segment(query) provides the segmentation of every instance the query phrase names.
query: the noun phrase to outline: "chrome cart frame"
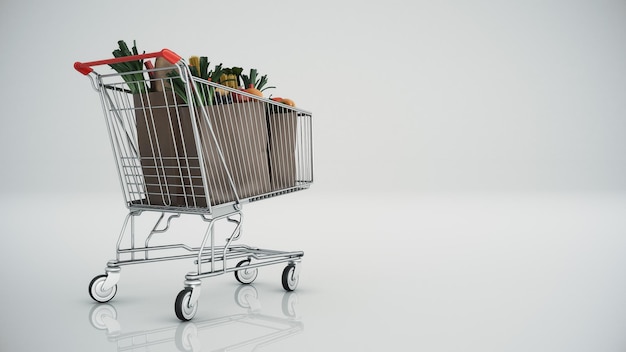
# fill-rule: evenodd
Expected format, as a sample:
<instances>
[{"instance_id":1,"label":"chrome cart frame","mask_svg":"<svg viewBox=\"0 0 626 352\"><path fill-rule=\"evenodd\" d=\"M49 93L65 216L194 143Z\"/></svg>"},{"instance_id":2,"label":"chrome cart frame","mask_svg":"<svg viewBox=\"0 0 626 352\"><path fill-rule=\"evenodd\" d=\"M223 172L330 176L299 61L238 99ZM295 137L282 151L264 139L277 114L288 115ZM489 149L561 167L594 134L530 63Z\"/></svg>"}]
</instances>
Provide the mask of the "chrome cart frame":
<instances>
[{"instance_id":1,"label":"chrome cart frame","mask_svg":"<svg viewBox=\"0 0 626 352\"><path fill-rule=\"evenodd\" d=\"M175 314L183 321L192 319L197 311L202 279L231 272L240 283L249 284L256 279L259 267L286 263L281 279L283 288L289 292L297 287L303 251L282 251L258 248L234 243L242 237L243 204L310 188L313 179L312 113L194 76L185 61L168 49L157 52L75 64L75 69L89 77L93 87L99 94L128 214L125 219L116 245L116 258L108 262L103 275L96 276L89 284L89 294L96 302L107 302L115 296L122 266L181 259L193 259L197 270L186 274L183 289L175 299ZM169 231L172 221L183 216L199 216L206 225L200 244L196 246L183 243L151 244L155 236ZM145 212L161 213L159 218L139 245L134 221ZM131 72L99 74L93 67L128 62L140 63L141 68ZM215 226L220 221L235 226L223 245L216 245ZM156 68L147 60L153 58L167 63Z\"/></svg>"}]
</instances>

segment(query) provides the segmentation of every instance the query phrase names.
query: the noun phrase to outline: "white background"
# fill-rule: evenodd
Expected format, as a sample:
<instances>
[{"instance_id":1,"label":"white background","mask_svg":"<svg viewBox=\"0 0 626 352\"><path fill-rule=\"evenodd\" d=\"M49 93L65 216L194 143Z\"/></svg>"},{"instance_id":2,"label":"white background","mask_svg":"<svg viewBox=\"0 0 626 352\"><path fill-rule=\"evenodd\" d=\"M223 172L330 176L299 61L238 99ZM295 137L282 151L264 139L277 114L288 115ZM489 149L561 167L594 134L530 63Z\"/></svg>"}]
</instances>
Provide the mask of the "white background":
<instances>
[{"instance_id":1,"label":"white background","mask_svg":"<svg viewBox=\"0 0 626 352\"><path fill-rule=\"evenodd\" d=\"M624 268L626 191L626 4L622 1L429 1L341 2L245 1L224 3L208 1L61 1L3 0L0 4L1 77L0 190L2 197L2 325L13 324L17 328L0 333L0 350L32 350L58 345L60 350L116 350L117 345L87 322L92 305L85 288L110 257L125 212L98 99L87 79L72 69L73 62L108 58L120 38L148 52L167 47L183 56L206 55L213 64L254 68L269 76L274 95L292 98L298 106L314 113L315 153L315 185L308 191L249 206L249 239L259 245L304 249L306 257L298 294L303 332L268 350L292 347L304 350L355 349L459 350L618 351L625 347L626 314ZM114 301L123 332L152 330L177 325L171 306L187 269L176 264L155 270L145 267L125 268L119 294ZM198 321L234 315L232 278L220 277L204 291ZM275 278L259 276L258 293L278 302L283 295ZM237 330L227 330L224 347L236 342ZM218 349L204 341L205 350Z\"/></svg>"}]
</instances>

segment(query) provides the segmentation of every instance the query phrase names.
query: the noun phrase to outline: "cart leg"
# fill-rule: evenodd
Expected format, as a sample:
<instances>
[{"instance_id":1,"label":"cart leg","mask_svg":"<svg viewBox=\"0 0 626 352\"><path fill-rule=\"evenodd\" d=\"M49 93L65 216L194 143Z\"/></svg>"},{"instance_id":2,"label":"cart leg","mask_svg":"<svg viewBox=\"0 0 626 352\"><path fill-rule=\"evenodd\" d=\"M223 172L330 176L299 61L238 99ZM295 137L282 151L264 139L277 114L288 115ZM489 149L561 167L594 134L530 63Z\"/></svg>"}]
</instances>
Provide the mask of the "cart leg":
<instances>
[{"instance_id":1,"label":"cart leg","mask_svg":"<svg viewBox=\"0 0 626 352\"><path fill-rule=\"evenodd\" d=\"M192 290L192 294L190 300L191 303L196 304L200 296L201 290L201 281L199 280L185 280L185 287L190 287Z\"/></svg>"},{"instance_id":2,"label":"cart leg","mask_svg":"<svg viewBox=\"0 0 626 352\"><path fill-rule=\"evenodd\" d=\"M114 286L116 286L119 281L121 274L121 268L119 267L106 267L105 270L107 277L105 281L102 286L102 290L107 290L113 287Z\"/></svg>"}]
</instances>

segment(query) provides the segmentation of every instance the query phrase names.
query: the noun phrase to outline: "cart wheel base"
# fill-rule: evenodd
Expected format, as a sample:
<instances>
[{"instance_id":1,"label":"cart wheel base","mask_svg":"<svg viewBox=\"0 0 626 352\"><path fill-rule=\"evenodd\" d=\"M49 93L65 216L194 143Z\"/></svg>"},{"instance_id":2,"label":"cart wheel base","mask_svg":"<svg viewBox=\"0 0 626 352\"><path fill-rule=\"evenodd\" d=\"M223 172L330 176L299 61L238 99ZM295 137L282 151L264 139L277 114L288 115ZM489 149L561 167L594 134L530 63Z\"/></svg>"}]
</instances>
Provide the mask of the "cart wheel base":
<instances>
[{"instance_id":1,"label":"cart wheel base","mask_svg":"<svg viewBox=\"0 0 626 352\"><path fill-rule=\"evenodd\" d=\"M177 296L175 302L175 308L174 306L176 316L182 321L188 321L192 319L195 315L198 308L198 304L197 300L192 301L193 288L189 287L185 287Z\"/></svg>"},{"instance_id":2,"label":"cart wheel base","mask_svg":"<svg viewBox=\"0 0 626 352\"><path fill-rule=\"evenodd\" d=\"M296 270L296 264L288 264L284 269L282 275L282 284L283 288L287 291L291 291L295 290L298 284L299 280L299 274Z\"/></svg>"},{"instance_id":3,"label":"cart wheel base","mask_svg":"<svg viewBox=\"0 0 626 352\"><path fill-rule=\"evenodd\" d=\"M89 285L88 291L91 298L97 302L102 303L108 302L116 295L117 289L116 278L110 278L105 274L103 275L99 275L93 278ZM110 280L114 282L106 282Z\"/></svg>"}]
</instances>

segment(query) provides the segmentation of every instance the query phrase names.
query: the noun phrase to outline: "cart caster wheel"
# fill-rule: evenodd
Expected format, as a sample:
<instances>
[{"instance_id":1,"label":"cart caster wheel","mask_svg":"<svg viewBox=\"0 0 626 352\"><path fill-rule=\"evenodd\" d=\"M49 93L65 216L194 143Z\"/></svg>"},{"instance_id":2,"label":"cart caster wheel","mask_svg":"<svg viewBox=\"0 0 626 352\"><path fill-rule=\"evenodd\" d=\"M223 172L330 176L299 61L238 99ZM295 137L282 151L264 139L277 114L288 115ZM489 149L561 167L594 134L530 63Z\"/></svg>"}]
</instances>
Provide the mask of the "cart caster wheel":
<instances>
[{"instance_id":1,"label":"cart caster wheel","mask_svg":"<svg viewBox=\"0 0 626 352\"><path fill-rule=\"evenodd\" d=\"M185 287L177 296L175 302L175 313L178 318L182 321L188 321L192 319L195 315L197 311L198 306L198 302L191 302L191 298L193 289L190 287Z\"/></svg>"},{"instance_id":2,"label":"cart caster wheel","mask_svg":"<svg viewBox=\"0 0 626 352\"><path fill-rule=\"evenodd\" d=\"M107 278L107 275L100 275L91 280L89 287L89 293L92 299L100 303L104 303L110 301L115 295L117 291L117 283L110 288L105 290L103 286Z\"/></svg>"},{"instance_id":3,"label":"cart caster wheel","mask_svg":"<svg viewBox=\"0 0 626 352\"><path fill-rule=\"evenodd\" d=\"M296 266L293 264L288 264L284 269L282 275L282 284L283 288L287 291L291 291L295 290L298 284L299 280L299 276L296 272Z\"/></svg>"},{"instance_id":4,"label":"cart caster wheel","mask_svg":"<svg viewBox=\"0 0 626 352\"><path fill-rule=\"evenodd\" d=\"M236 270L234 273L236 280L243 284L249 284L253 282L256 278L258 274L258 268L243 268L245 269ZM239 262L235 267L244 267L250 264L250 260L245 259Z\"/></svg>"}]
</instances>

